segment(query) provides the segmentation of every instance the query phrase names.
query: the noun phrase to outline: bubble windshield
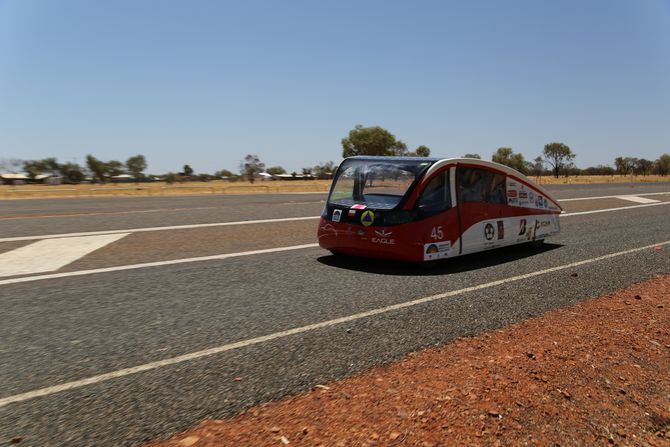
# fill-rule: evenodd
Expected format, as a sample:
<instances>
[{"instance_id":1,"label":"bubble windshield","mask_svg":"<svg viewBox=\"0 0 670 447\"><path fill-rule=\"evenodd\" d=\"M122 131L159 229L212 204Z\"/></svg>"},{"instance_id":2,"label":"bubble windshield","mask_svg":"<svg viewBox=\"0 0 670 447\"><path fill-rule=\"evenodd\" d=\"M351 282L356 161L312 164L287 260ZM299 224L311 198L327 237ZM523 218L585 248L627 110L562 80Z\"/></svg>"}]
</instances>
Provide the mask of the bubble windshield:
<instances>
[{"instance_id":1,"label":"bubble windshield","mask_svg":"<svg viewBox=\"0 0 670 447\"><path fill-rule=\"evenodd\" d=\"M432 162L424 159L399 159L376 160L356 159L345 160L339 169L329 200L330 204L345 206L351 206L355 204L363 204L370 208L383 209L392 209L400 202L415 181Z\"/></svg>"}]
</instances>

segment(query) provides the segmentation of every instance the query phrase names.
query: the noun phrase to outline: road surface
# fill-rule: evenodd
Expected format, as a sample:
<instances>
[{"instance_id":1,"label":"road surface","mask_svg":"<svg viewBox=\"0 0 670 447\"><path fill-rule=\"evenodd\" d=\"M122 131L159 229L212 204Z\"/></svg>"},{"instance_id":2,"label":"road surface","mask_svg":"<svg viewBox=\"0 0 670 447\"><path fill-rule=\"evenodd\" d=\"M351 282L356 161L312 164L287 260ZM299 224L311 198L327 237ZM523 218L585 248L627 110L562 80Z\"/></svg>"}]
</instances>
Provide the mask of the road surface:
<instances>
[{"instance_id":1,"label":"road surface","mask_svg":"<svg viewBox=\"0 0 670 447\"><path fill-rule=\"evenodd\" d=\"M549 187L568 213L561 218L562 232L539 250L515 247L449 260L430 270L405 264L339 259L314 246L317 220L326 200L323 194L0 201L0 444L20 436L26 445L134 445L189 428L206 417L221 418L260 402L271 400L396 359L412 351L506 325L670 271L670 184L648 185L590 185Z\"/></svg>"}]
</instances>

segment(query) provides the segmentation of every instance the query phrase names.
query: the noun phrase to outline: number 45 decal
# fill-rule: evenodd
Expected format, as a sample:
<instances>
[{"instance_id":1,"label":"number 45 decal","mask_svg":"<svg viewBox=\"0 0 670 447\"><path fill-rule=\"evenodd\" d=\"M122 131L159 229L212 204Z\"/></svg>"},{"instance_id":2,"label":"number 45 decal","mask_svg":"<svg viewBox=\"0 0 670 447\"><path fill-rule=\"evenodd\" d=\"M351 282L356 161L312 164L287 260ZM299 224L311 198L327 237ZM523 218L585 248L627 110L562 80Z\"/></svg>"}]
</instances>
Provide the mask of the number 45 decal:
<instances>
[{"instance_id":1,"label":"number 45 decal","mask_svg":"<svg viewBox=\"0 0 670 447\"><path fill-rule=\"evenodd\" d=\"M435 240L440 240L444 238L443 230L442 226L433 227L433 228L431 232L431 238Z\"/></svg>"}]
</instances>

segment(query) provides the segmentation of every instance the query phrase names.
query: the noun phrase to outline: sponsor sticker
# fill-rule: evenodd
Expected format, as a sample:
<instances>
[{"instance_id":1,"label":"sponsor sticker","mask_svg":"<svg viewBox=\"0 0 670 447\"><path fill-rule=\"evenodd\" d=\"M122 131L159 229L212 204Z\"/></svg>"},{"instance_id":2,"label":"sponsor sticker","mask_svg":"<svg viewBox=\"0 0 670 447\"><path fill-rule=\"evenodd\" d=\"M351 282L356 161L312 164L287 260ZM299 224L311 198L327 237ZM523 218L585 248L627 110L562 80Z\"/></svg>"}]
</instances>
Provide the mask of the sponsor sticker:
<instances>
[{"instance_id":1,"label":"sponsor sticker","mask_svg":"<svg viewBox=\"0 0 670 447\"><path fill-rule=\"evenodd\" d=\"M519 229L518 236L521 236L525 234L526 232L526 219L521 219L519 225Z\"/></svg>"},{"instance_id":2,"label":"sponsor sticker","mask_svg":"<svg viewBox=\"0 0 670 447\"><path fill-rule=\"evenodd\" d=\"M502 220L498 220L497 223L498 233L497 231L498 236L497 239L499 240L504 239L504 223Z\"/></svg>"},{"instance_id":3,"label":"sponsor sticker","mask_svg":"<svg viewBox=\"0 0 670 447\"><path fill-rule=\"evenodd\" d=\"M365 226L369 226L373 224L375 217L374 212L371 210L367 210L362 213L361 218L361 224Z\"/></svg>"},{"instance_id":4,"label":"sponsor sticker","mask_svg":"<svg viewBox=\"0 0 670 447\"><path fill-rule=\"evenodd\" d=\"M438 259L447 258L450 250L451 250L451 245L450 241L443 241L441 242L436 242L424 244L424 260L428 261Z\"/></svg>"},{"instance_id":5,"label":"sponsor sticker","mask_svg":"<svg viewBox=\"0 0 670 447\"><path fill-rule=\"evenodd\" d=\"M485 226L484 231L484 235L487 241L491 241L494 237L495 235L495 231L494 227L491 223L487 223Z\"/></svg>"},{"instance_id":6,"label":"sponsor sticker","mask_svg":"<svg viewBox=\"0 0 670 447\"><path fill-rule=\"evenodd\" d=\"M354 209L349 209L348 214L349 217L355 217L356 215L356 210Z\"/></svg>"},{"instance_id":7,"label":"sponsor sticker","mask_svg":"<svg viewBox=\"0 0 670 447\"><path fill-rule=\"evenodd\" d=\"M394 234L390 231L385 231L383 228L382 230L374 231L375 235L370 242L385 245L395 245L395 239L391 236Z\"/></svg>"},{"instance_id":8,"label":"sponsor sticker","mask_svg":"<svg viewBox=\"0 0 670 447\"><path fill-rule=\"evenodd\" d=\"M342 210L340 209L335 209L333 212L332 217L332 221L335 222L340 222L341 218Z\"/></svg>"},{"instance_id":9,"label":"sponsor sticker","mask_svg":"<svg viewBox=\"0 0 670 447\"><path fill-rule=\"evenodd\" d=\"M507 192L507 196L510 198L516 198L517 196L517 191L515 190L508 190Z\"/></svg>"},{"instance_id":10,"label":"sponsor sticker","mask_svg":"<svg viewBox=\"0 0 670 447\"><path fill-rule=\"evenodd\" d=\"M363 210L367 208L367 206L362 204L354 204L351 208L356 210L361 209L359 210Z\"/></svg>"}]
</instances>

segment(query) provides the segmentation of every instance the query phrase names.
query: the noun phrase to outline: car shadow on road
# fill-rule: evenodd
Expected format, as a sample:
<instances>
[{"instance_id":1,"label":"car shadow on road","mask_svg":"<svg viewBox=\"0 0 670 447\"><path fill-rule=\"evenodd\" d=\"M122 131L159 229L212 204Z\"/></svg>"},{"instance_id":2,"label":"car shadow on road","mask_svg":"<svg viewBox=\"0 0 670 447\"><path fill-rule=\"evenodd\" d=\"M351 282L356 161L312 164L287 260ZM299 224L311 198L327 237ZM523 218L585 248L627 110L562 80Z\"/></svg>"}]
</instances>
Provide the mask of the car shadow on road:
<instances>
[{"instance_id":1,"label":"car shadow on road","mask_svg":"<svg viewBox=\"0 0 670 447\"><path fill-rule=\"evenodd\" d=\"M513 246L446 259L429 263L414 263L377 259L362 258L340 255L330 255L318 257L317 261L332 267L383 275L402 276L428 276L445 275L470 271L503 264L549 252L562 247L562 244L545 243L540 247L535 248L529 245Z\"/></svg>"}]
</instances>

